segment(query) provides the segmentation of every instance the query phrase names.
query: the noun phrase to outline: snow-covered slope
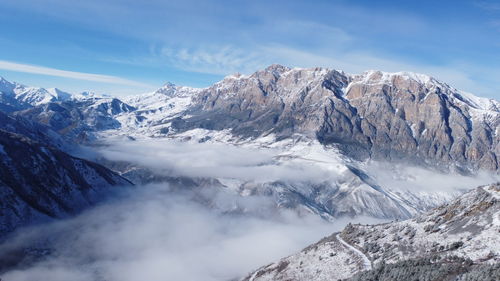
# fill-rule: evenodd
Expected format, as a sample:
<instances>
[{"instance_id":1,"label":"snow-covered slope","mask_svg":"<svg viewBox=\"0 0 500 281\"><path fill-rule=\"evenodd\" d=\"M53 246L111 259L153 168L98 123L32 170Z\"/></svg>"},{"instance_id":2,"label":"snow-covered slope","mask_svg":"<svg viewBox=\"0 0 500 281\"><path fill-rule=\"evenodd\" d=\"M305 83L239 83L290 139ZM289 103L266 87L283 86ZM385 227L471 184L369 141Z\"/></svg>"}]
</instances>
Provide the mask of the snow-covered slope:
<instances>
[{"instance_id":1,"label":"snow-covered slope","mask_svg":"<svg viewBox=\"0 0 500 281\"><path fill-rule=\"evenodd\" d=\"M134 113L120 115L116 118L121 124L120 129L114 132L106 132L105 134L126 134L132 136L142 136L165 135L169 130L169 124L165 125L166 120L170 120L183 114L190 108L193 97L201 90L189 87L177 86L171 83L167 83L155 92L138 95L125 98L124 102L138 109Z\"/></svg>"},{"instance_id":2,"label":"snow-covered slope","mask_svg":"<svg viewBox=\"0 0 500 281\"><path fill-rule=\"evenodd\" d=\"M404 221L375 225L349 224L340 234L336 233L308 247L296 254L259 269L245 277L245 281L273 280L302 281L336 280L348 278L361 271L369 270L375 265L382 263L393 263L413 259L432 258L435 263L465 260L470 260L471 264L492 263L500 262L500 187L500 183L476 188L453 201L415 218Z\"/></svg>"},{"instance_id":3,"label":"snow-covered slope","mask_svg":"<svg viewBox=\"0 0 500 281\"><path fill-rule=\"evenodd\" d=\"M89 97L84 99L76 99L60 102L51 102L43 104L24 110L15 112L15 115L24 117L50 127L57 132L76 142L89 142L95 140L94 132L105 130L117 129L121 127L121 123L117 120L119 116L136 110L135 108L115 98L111 98Z\"/></svg>"},{"instance_id":4,"label":"snow-covered slope","mask_svg":"<svg viewBox=\"0 0 500 281\"><path fill-rule=\"evenodd\" d=\"M364 250L375 264L381 262L392 263L402 259L424 257L432 254L441 255L454 255L459 257L468 258L476 262L496 262L500 261L500 208L500 184L491 185L477 188L452 201L433 210L410 220L392 223L386 225L370 226L354 225L342 231L342 236L351 244Z\"/></svg>"},{"instance_id":5,"label":"snow-covered slope","mask_svg":"<svg viewBox=\"0 0 500 281\"><path fill-rule=\"evenodd\" d=\"M20 226L53 218L58 218L73 214L98 201L103 193L108 192L115 186L124 186L132 184L122 177L98 164L82 159L71 156L49 145L37 142L22 135L0 130L0 236L3 236Z\"/></svg>"},{"instance_id":6,"label":"snow-covered slope","mask_svg":"<svg viewBox=\"0 0 500 281\"><path fill-rule=\"evenodd\" d=\"M65 101L71 99L72 95L56 88L44 89L45 88L30 87L14 82L10 82L1 77L0 78L0 100L4 105L0 109L9 112L20 110L46 103L57 101Z\"/></svg>"},{"instance_id":7,"label":"snow-covered slope","mask_svg":"<svg viewBox=\"0 0 500 281\"><path fill-rule=\"evenodd\" d=\"M427 185L412 185L414 177L449 178L437 171L415 177L411 171L403 171L406 163L426 167L430 166L452 174L455 169L462 173L473 173L478 169L497 170L500 126L498 102L463 94L444 83L425 75L404 72L394 73L370 71L356 76L324 68L299 69L274 65L250 75L232 75L209 87L201 89L178 86L168 83L157 91L120 100L115 98L83 94L71 100L45 103L17 112L16 115L44 124L73 141L92 145L112 137L142 140L157 138L195 143L215 143L223 145L279 150L269 167L276 167L289 165L310 167L336 176L319 176L313 181L281 178L266 181L238 180L228 177L211 177L226 187L242 195L271 195L279 206L316 213L326 218L363 215L385 218L408 218L457 196L461 189L444 190L435 183ZM372 170L372 162L381 163L386 172ZM387 182L386 175L400 178ZM144 171L144 167L135 167L137 171ZM150 178L160 179L158 175Z\"/></svg>"},{"instance_id":8,"label":"snow-covered slope","mask_svg":"<svg viewBox=\"0 0 500 281\"><path fill-rule=\"evenodd\" d=\"M62 136L58 134L49 127L41 124L32 120L18 116L14 116L10 115L0 112L0 130L6 131L12 133L22 135L43 144L57 148L65 151L68 147L68 142Z\"/></svg>"},{"instance_id":9,"label":"snow-covered slope","mask_svg":"<svg viewBox=\"0 0 500 281\"><path fill-rule=\"evenodd\" d=\"M364 256L359 255L357 251L352 249L350 245L342 243L339 237L329 237L327 241L321 241L304 249L299 253L281 260L277 262L261 268L247 276L243 281L294 281L298 280L309 281L323 281L338 280L350 277L361 270L365 269L364 260Z\"/></svg>"}]
</instances>

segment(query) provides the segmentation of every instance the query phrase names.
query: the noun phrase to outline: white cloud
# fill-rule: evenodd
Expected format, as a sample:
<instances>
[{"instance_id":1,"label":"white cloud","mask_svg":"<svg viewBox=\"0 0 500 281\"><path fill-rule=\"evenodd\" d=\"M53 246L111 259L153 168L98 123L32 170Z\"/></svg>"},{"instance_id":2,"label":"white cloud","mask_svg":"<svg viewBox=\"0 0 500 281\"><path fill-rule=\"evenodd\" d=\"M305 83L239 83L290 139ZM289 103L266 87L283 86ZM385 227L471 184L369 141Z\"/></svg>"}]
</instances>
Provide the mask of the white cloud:
<instances>
[{"instance_id":1,"label":"white cloud","mask_svg":"<svg viewBox=\"0 0 500 281\"><path fill-rule=\"evenodd\" d=\"M109 141L107 146L100 148L99 152L106 158L113 161L124 161L152 169L156 174L164 175L217 178L228 178L246 181L266 182L277 181L315 181L322 182L326 180L332 180L338 175L327 169L320 169L314 166L291 161L280 163L275 159L283 151L276 149L267 149L247 148L230 145L213 143L194 143L174 141L169 139L145 140L127 141L123 140L115 141Z\"/></svg>"},{"instance_id":2,"label":"white cloud","mask_svg":"<svg viewBox=\"0 0 500 281\"><path fill-rule=\"evenodd\" d=\"M14 62L6 61L0 61L0 69L11 71L37 74L60 77L67 78L90 81L113 84L115 84L150 88L152 86L139 82L118 77L106 75L87 73L70 71L40 66L26 64L22 64Z\"/></svg>"},{"instance_id":3,"label":"white cloud","mask_svg":"<svg viewBox=\"0 0 500 281\"><path fill-rule=\"evenodd\" d=\"M247 73L252 72L260 68L266 64L265 58L258 53L240 49L229 46L210 46L212 47L182 48L174 48L166 47L161 50L161 57L166 60L168 64L180 69L193 72L226 75L237 72Z\"/></svg>"}]
</instances>

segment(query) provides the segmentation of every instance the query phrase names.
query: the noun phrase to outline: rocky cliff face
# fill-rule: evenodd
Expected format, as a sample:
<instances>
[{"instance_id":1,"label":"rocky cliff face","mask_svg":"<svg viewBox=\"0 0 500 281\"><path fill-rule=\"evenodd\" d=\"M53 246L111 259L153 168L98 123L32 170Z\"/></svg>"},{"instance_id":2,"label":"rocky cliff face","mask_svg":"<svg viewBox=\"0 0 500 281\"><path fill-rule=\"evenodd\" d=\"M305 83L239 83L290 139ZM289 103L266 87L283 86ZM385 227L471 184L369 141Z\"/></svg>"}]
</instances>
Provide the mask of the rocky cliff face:
<instances>
[{"instance_id":1,"label":"rocky cliff face","mask_svg":"<svg viewBox=\"0 0 500 281\"><path fill-rule=\"evenodd\" d=\"M346 91L346 98L357 110L358 114L362 119L360 123L363 134L370 139L372 155L390 159L399 154L416 158L420 160L431 159L462 164L494 170L498 169L500 117L499 103L493 100L481 99L474 100L447 85L427 76L404 73L389 74L380 72L368 72L359 76L355 76Z\"/></svg>"},{"instance_id":2,"label":"rocky cliff face","mask_svg":"<svg viewBox=\"0 0 500 281\"><path fill-rule=\"evenodd\" d=\"M231 129L233 133L246 137L253 137L272 133L285 138L296 132L317 138L324 144L337 144L350 155L355 157L395 160L405 159L420 163L431 162L454 165L458 168L482 168L492 170L498 170L500 120L500 107L497 101L478 98L460 92L445 84L427 76L410 73L386 73L374 71L352 76L338 71L319 68L313 69L292 69L282 66L274 65L248 76L231 76L218 83L197 93L190 108L186 112L186 117L173 120L172 127L178 131L200 128L220 130Z\"/></svg>"}]
</instances>

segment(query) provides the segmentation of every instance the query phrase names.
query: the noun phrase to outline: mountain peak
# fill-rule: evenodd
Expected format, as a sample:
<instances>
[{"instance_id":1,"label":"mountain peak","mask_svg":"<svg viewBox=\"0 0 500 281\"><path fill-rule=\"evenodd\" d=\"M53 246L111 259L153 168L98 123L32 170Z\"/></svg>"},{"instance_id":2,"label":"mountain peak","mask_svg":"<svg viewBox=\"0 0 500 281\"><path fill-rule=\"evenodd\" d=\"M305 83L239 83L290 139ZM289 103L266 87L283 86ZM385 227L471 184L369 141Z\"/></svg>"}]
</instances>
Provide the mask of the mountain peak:
<instances>
[{"instance_id":1,"label":"mountain peak","mask_svg":"<svg viewBox=\"0 0 500 281\"><path fill-rule=\"evenodd\" d=\"M264 71L269 72L278 73L282 74L281 73L291 70L289 67L278 64L273 64L264 69Z\"/></svg>"},{"instance_id":2,"label":"mountain peak","mask_svg":"<svg viewBox=\"0 0 500 281\"><path fill-rule=\"evenodd\" d=\"M161 94L164 95L169 96L173 95L176 91L177 87L174 83L167 81L162 87L155 91L155 93Z\"/></svg>"},{"instance_id":3,"label":"mountain peak","mask_svg":"<svg viewBox=\"0 0 500 281\"><path fill-rule=\"evenodd\" d=\"M0 76L0 92L9 92L16 88L17 84L18 83L15 83L11 82Z\"/></svg>"},{"instance_id":4,"label":"mountain peak","mask_svg":"<svg viewBox=\"0 0 500 281\"><path fill-rule=\"evenodd\" d=\"M72 96L71 94L61 90L57 88L50 88L45 90L57 99L63 101L63 100L67 100L71 98Z\"/></svg>"},{"instance_id":5,"label":"mountain peak","mask_svg":"<svg viewBox=\"0 0 500 281\"><path fill-rule=\"evenodd\" d=\"M176 84L172 82L168 81L161 87L164 88L172 88L176 87Z\"/></svg>"}]
</instances>

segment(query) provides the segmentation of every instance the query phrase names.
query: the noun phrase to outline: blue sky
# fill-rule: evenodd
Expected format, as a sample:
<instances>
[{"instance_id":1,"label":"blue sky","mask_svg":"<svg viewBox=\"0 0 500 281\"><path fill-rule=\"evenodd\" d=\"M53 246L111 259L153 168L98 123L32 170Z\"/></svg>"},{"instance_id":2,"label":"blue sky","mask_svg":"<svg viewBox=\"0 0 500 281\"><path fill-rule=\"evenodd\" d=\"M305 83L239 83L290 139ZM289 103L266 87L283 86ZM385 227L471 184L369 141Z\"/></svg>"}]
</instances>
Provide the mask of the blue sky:
<instances>
[{"instance_id":1,"label":"blue sky","mask_svg":"<svg viewBox=\"0 0 500 281\"><path fill-rule=\"evenodd\" d=\"M460 89L484 96L500 99L500 2L484 0L428 1L312 1L260 1L230 1L88 0L84 1L62 0L2 0L0 6L0 76L29 85L60 88L74 92L88 90L121 95L151 91L168 81L181 85L200 87L207 86L234 72L249 73L274 63L297 67L324 66L356 74L369 69L389 71L412 71L430 74Z\"/></svg>"}]
</instances>

